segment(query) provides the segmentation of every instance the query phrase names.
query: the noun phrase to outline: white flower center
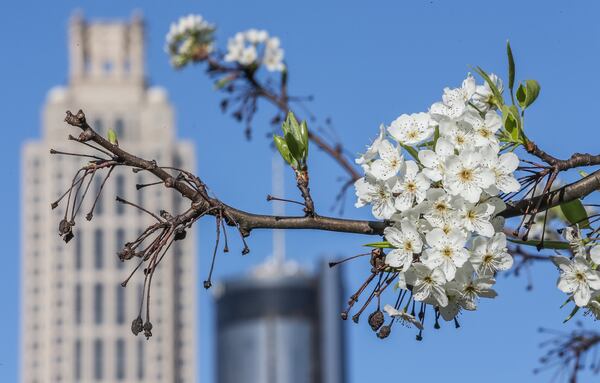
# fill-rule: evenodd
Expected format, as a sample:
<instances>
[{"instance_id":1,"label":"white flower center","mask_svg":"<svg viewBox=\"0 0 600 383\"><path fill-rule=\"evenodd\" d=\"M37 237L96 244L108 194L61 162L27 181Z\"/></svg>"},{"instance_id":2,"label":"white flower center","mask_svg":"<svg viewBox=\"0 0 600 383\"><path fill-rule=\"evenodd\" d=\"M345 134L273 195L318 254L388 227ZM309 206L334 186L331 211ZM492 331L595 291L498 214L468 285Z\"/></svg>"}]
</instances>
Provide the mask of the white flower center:
<instances>
[{"instance_id":1,"label":"white flower center","mask_svg":"<svg viewBox=\"0 0 600 383\"><path fill-rule=\"evenodd\" d=\"M452 248L447 246L448 247L443 248L441 252L443 256L448 258L452 258L453 254L453 250Z\"/></svg>"},{"instance_id":2,"label":"white flower center","mask_svg":"<svg viewBox=\"0 0 600 383\"><path fill-rule=\"evenodd\" d=\"M472 170L467 168L463 168L458 174L460 179L464 182L468 182L473 181L474 177L473 176L473 172Z\"/></svg>"}]
</instances>

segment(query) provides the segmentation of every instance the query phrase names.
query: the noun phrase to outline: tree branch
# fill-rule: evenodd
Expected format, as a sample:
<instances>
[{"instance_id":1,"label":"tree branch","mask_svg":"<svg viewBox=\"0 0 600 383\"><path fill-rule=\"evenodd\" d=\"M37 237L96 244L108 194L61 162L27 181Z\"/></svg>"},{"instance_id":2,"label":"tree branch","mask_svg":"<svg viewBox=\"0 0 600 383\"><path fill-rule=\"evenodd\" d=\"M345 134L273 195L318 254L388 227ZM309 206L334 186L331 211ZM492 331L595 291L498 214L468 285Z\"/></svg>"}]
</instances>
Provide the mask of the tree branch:
<instances>
[{"instance_id":1,"label":"tree branch","mask_svg":"<svg viewBox=\"0 0 600 383\"><path fill-rule=\"evenodd\" d=\"M114 155L115 161L127 166L143 169L153 174L164 182L165 186L176 190L192 202L192 208L187 213L186 219L192 219L206 214L216 216L222 216L226 223L231 226L237 226L243 235L247 237L253 229L310 229L372 235L381 235L390 222L382 221L355 220L321 216L283 217L255 214L239 210L224 203L219 200L208 196L201 180L196 177L198 191L185 182L174 177L154 162L137 157L114 145L93 131L87 123L83 112L79 111L76 116L67 111L66 122L83 130L78 141L93 141ZM507 218L523 215L528 205L540 203L540 212L559 204L583 197L600 188L600 169L585 178L561 188L536 197L519 201L515 205L510 205L500 215Z\"/></svg>"},{"instance_id":2,"label":"tree branch","mask_svg":"<svg viewBox=\"0 0 600 383\"><path fill-rule=\"evenodd\" d=\"M582 166L600 165L600 155L593 155L586 153L575 153L565 160L559 159L547 153L541 149L532 141L527 141L527 144L524 146L527 152L541 159L553 167L558 171L562 171Z\"/></svg>"},{"instance_id":3,"label":"tree branch","mask_svg":"<svg viewBox=\"0 0 600 383\"><path fill-rule=\"evenodd\" d=\"M508 205L506 210L499 214L506 218L514 217L524 215L528 206L540 204L539 212L544 211L565 202L573 201L573 200L584 197L595 191L600 189L600 169L596 171L584 178L561 188L532 198L521 200L512 205Z\"/></svg>"}]
</instances>

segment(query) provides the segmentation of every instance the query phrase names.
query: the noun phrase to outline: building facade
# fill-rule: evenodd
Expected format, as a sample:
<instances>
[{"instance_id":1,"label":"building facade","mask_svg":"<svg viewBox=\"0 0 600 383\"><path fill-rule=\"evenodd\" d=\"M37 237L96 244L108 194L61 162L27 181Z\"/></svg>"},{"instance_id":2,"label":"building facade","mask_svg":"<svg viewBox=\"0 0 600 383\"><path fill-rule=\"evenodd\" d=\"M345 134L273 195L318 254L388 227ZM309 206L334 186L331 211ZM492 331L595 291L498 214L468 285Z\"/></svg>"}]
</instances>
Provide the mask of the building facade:
<instances>
[{"instance_id":1,"label":"building facade","mask_svg":"<svg viewBox=\"0 0 600 383\"><path fill-rule=\"evenodd\" d=\"M343 302L343 286L339 267L331 269L324 264L315 275L308 274L289 263L282 263L275 260L264 265L251 276L228 280L217 286L216 293L217 319L217 383L345 383L345 345L343 323L339 316Z\"/></svg>"},{"instance_id":2,"label":"building facade","mask_svg":"<svg viewBox=\"0 0 600 383\"><path fill-rule=\"evenodd\" d=\"M68 134L77 135L77 129L64 124L65 111L83 109L90 124L103 135L110 127L118 133L119 145L134 153L162 164L194 170L194 150L190 143L176 140L173 109L163 88L146 86L144 66L144 26L140 17L134 15L130 21L102 21L86 22L81 15L74 15L69 26L69 84L49 90L43 110L41 139L25 143L22 153L22 258L21 382L26 383L57 382L196 382L196 344L196 247L194 235L190 232L184 241L177 241L155 275L151 299L154 336L149 340L131 333L131 322L138 314L144 274L138 272L124 289L120 284L136 266L136 260L120 262L116 253L151 223L152 218L138 210L115 202L116 195L137 203L154 212L161 210L178 213L187 207L171 190L158 186L136 190L136 184L153 182L149 175L117 167L104 187L91 221L85 219L103 177L96 176L76 220L75 238L65 245L58 234L58 223L64 214L65 202L52 211L49 205L66 190L79 167L86 161L78 157L49 155L49 149L82 152L82 145L67 141Z\"/></svg>"}]
</instances>

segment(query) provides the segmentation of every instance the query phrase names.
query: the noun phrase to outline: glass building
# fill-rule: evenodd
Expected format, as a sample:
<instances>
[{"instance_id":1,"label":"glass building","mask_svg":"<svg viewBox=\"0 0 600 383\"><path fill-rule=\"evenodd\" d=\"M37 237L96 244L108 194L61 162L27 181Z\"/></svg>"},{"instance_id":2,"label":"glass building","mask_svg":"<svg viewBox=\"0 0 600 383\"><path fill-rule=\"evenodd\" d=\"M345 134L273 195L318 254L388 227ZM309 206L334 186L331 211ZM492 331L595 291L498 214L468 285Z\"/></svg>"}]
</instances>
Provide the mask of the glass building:
<instances>
[{"instance_id":1,"label":"glass building","mask_svg":"<svg viewBox=\"0 0 600 383\"><path fill-rule=\"evenodd\" d=\"M325 264L313 275L305 273L291 263L284 263L274 260L262 266L249 277L230 279L217 286L216 293L217 319L217 383L345 383L345 348L343 322L340 317L343 301L343 291L342 278L339 267L331 269Z\"/></svg>"}]
</instances>

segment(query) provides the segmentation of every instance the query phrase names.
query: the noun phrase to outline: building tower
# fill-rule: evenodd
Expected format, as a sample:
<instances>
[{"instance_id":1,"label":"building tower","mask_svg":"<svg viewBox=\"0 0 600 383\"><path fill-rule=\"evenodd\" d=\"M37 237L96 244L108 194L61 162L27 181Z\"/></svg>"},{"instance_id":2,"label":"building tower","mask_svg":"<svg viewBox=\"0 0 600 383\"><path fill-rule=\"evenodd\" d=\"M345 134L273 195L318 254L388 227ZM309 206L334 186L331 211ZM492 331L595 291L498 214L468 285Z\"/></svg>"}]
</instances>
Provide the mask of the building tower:
<instances>
[{"instance_id":1,"label":"building tower","mask_svg":"<svg viewBox=\"0 0 600 383\"><path fill-rule=\"evenodd\" d=\"M317 273L307 274L296 263L285 260L285 242L282 230L273 232L273 256L246 277L236 277L218 284L215 289L216 300L217 350L217 383L345 383L345 341L342 321L339 314L343 309L343 285L340 267L329 268L326 263L319 265ZM273 195L283 197L282 162L277 152L273 164ZM275 201L274 215L284 215L283 205Z\"/></svg>"},{"instance_id":2,"label":"building tower","mask_svg":"<svg viewBox=\"0 0 600 383\"><path fill-rule=\"evenodd\" d=\"M78 157L50 156L49 148L68 151L81 150L81 146L66 141L68 134L79 134L63 122L65 111L83 109L91 125L103 135L111 127L118 133L119 145L143 157L154 159L159 163L193 170L195 159L191 143L176 140L173 110L163 89L146 86L144 67L144 24L137 14L129 22L117 21L87 22L77 13L69 22L69 84L49 90L43 112L42 139L25 143L22 153L22 272L21 379L23 383L60 382L195 382L196 270L195 262L196 246L192 233L183 241L177 241L157 271L151 297L154 336L148 341L141 336L135 337L130 331L131 322L138 314L143 275L137 273L125 289L119 285L135 266L135 262L120 262L116 254L126 241L132 240L153 221L136 209L114 202L115 194L142 205L152 212L161 209L176 213L186 208L173 192L161 187L151 187L136 191L135 184L153 181L149 175L116 168L105 186L90 223L84 218L94 198L87 197L76 221L75 238L66 244L58 237L57 225L64 213L64 203L52 212L49 204L63 193L77 170L86 161ZM102 177L95 177L90 195L100 188Z\"/></svg>"}]
</instances>

